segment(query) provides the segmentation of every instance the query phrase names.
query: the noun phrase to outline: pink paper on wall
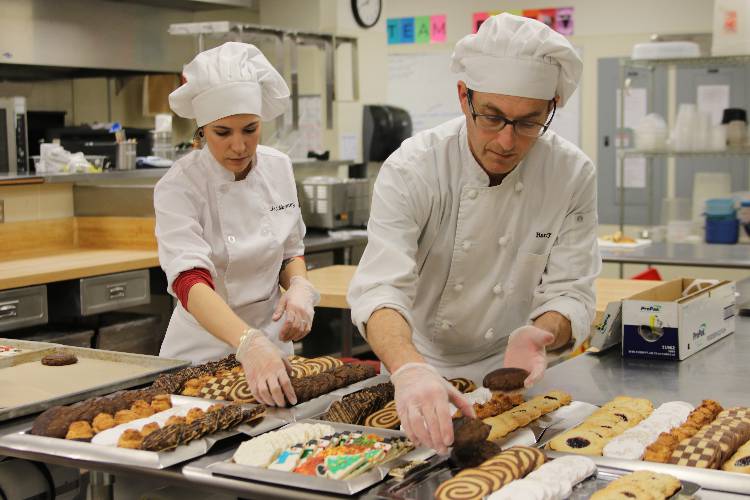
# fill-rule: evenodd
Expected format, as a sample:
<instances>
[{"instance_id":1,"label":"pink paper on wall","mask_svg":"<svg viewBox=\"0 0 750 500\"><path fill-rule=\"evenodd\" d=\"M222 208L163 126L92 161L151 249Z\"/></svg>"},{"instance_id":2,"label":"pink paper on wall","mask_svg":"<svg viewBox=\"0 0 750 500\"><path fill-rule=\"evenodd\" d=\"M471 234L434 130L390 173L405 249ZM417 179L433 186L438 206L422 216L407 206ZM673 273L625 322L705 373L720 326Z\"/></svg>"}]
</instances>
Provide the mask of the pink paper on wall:
<instances>
[{"instance_id":1,"label":"pink paper on wall","mask_svg":"<svg viewBox=\"0 0 750 500\"><path fill-rule=\"evenodd\" d=\"M569 36L574 34L574 22L573 17L574 7L569 7L567 8L558 8L556 13L554 29L558 32L563 35Z\"/></svg>"},{"instance_id":2,"label":"pink paper on wall","mask_svg":"<svg viewBox=\"0 0 750 500\"><path fill-rule=\"evenodd\" d=\"M447 30L446 15L431 15L430 18L430 43L442 43L446 41Z\"/></svg>"},{"instance_id":3,"label":"pink paper on wall","mask_svg":"<svg viewBox=\"0 0 750 500\"><path fill-rule=\"evenodd\" d=\"M490 13L486 12L476 12L473 14L472 29L472 33L476 33L483 22L489 17L490 17Z\"/></svg>"}]
</instances>

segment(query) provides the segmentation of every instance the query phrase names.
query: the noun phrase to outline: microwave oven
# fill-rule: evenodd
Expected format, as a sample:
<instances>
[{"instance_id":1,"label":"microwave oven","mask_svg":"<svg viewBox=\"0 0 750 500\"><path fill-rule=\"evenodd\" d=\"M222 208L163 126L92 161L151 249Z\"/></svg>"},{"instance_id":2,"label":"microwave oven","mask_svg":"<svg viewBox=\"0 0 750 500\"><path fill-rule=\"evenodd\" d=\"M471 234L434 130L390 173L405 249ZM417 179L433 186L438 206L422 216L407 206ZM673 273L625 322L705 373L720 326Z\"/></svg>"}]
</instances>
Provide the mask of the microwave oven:
<instances>
[{"instance_id":1,"label":"microwave oven","mask_svg":"<svg viewBox=\"0 0 750 500\"><path fill-rule=\"evenodd\" d=\"M25 97L0 97L0 174L9 174L28 173L29 165L26 101Z\"/></svg>"}]
</instances>

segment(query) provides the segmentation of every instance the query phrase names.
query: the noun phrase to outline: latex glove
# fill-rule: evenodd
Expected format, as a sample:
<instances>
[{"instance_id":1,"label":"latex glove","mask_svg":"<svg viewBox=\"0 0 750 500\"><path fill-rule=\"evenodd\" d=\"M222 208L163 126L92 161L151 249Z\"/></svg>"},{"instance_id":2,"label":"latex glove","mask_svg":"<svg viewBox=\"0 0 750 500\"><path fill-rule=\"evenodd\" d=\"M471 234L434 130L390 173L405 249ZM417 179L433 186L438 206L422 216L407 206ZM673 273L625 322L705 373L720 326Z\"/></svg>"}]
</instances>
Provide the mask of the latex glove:
<instances>
[{"instance_id":1,"label":"latex glove","mask_svg":"<svg viewBox=\"0 0 750 500\"><path fill-rule=\"evenodd\" d=\"M504 367L515 367L524 369L530 373L524 382L525 387L530 387L536 382L541 379L547 366L546 347L554 342L554 335L548 331L529 325L517 329L510 334L504 357Z\"/></svg>"},{"instance_id":2,"label":"latex glove","mask_svg":"<svg viewBox=\"0 0 750 500\"><path fill-rule=\"evenodd\" d=\"M297 400L290 379L291 366L286 357L260 330L251 329L247 335L241 342L236 354L236 359L242 364L250 390L258 401L269 406L285 406L285 398L291 405L296 404Z\"/></svg>"},{"instance_id":3,"label":"latex glove","mask_svg":"<svg viewBox=\"0 0 750 500\"><path fill-rule=\"evenodd\" d=\"M309 281L300 276L293 276L290 281L290 285L281 298L272 317L273 321L279 320L285 312L286 317L279 335L280 341L298 341L305 337L310 331L314 316L314 307L320 302L320 295Z\"/></svg>"},{"instance_id":4,"label":"latex glove","mask_svg":"<svg viewBox=\"0 0 750 500\"><path fill-rule=\"evenodd\" d=\"M447 448L454 442L452 416L449 406L450 401L466 416L475 417L473 406L465 399L461 393L439 374L435 368L425 363L412 362L403 365L390 376L395 388L395 402L402 426L409 439L415 444L430 447L442 454L447 453Z\"/></svg>"}]
</instances>

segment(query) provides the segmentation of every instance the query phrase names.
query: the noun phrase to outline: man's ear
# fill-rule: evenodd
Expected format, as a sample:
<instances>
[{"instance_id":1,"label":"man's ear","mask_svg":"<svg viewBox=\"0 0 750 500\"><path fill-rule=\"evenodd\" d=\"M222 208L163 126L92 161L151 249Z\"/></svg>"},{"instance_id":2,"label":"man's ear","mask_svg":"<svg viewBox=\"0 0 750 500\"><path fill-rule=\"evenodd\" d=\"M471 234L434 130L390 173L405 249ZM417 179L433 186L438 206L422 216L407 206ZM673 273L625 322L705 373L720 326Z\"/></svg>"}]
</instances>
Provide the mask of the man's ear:
<instances>
[{"instance_id":1,"label":"man's ear","mask_svg":"<svg viewBox=\"0 0 750 500\"><path fill-rule=\"evenodd\" d=\"M459 80L457 83L457 88L460 106L464 114L468 114L468 110L467 93L468 88L463 80Z\"/></svg>"}]
</instances>

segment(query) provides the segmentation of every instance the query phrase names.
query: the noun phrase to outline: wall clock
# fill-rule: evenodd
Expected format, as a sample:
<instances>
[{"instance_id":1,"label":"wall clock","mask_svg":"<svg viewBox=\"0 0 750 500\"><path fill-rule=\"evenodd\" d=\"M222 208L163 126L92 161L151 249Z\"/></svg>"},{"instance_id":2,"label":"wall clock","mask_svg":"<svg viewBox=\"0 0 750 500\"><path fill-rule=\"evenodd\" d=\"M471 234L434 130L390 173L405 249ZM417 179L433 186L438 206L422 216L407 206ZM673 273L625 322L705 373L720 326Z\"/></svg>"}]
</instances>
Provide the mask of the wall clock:
<instances>
[{"instance_id":1,"label":"wall clock","mask_svg":"<svg viewBox=\"0 0 750 500\"><path fill-rule=\"evenodd\" d=\"M362 28L370 28L376 24L380 17L382 10L382 0L351 0L351 5L353 14L356 21Z\"/></svg>"}]
</instances>

